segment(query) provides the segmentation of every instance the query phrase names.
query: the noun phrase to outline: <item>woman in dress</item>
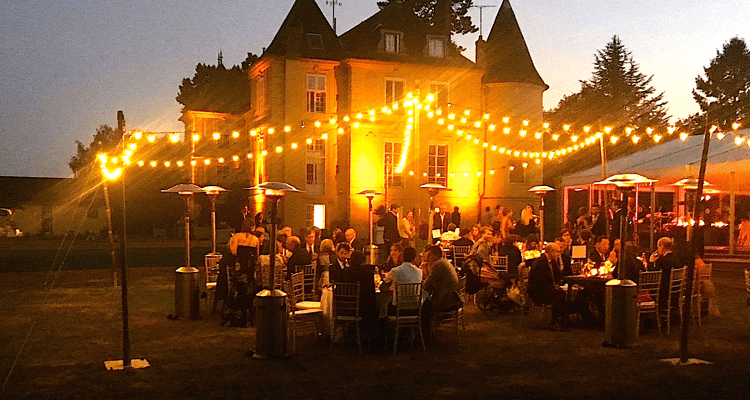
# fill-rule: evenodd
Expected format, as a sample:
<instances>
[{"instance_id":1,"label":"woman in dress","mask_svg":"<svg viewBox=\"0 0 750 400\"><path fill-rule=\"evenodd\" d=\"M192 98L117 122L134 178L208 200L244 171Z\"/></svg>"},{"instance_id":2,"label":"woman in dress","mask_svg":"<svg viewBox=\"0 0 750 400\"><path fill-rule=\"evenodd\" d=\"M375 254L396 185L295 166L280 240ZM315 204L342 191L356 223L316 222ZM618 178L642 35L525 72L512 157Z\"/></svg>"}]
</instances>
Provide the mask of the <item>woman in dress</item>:
<instances>
[{"instance_id":1,"label":"woman in dress","mask_svg":"<svg viewBox=\"0 0 750 400\"><path fill-rule=\"evenodd\" d=\"M414 247L414 241L413 241L416 230L413 211L409 211L404 218L402 218L399 222L398 228L400 236L401 236L403 245L407 247Z\"/></svg>"},{"instance_id":2,"label":"woman in dress","mask_svg":"<svg viewBox=\"0 0 750 400\"><path fill-rule=\"evenodd\" d=\"M536 224L534 220L534 211L532 205L527 205L521 212L520 220L518 222L515 227L515 233L525 240L526 237L531 234L535 234L537 231Z\"/></svg>"},{"instance_id":3,"label":"woman in dress","mask_svg":"<svg viewBox=\"0 0 750 400\"><path fill-rule=\"evenodd\" d=\"M252 324L253 313L250 311L253 305L253 298L256 291L255 282L255 267L258 256L258 238L253 234L255 227L253 219L246 219L243 223L241 231L230 238L228 245L230 252L227 277L231 283L225 303L229 312L225 314L225 325L245 326L249 323Z\"/></svg>"}]
</instances>

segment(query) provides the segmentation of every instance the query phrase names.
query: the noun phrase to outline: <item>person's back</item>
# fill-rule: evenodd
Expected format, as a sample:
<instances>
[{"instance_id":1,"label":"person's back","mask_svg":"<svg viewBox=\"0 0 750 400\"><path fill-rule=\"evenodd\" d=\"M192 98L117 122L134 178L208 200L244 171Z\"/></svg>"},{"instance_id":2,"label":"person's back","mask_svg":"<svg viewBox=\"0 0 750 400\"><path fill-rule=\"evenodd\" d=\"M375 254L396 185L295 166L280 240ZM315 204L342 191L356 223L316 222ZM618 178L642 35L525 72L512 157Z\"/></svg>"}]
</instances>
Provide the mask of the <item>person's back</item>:
<instances>
[{"instance_id":1,"label":"person's back","mask_svg":"<svg viewBox=\"0 0 750 400\"><path fill-rule=\"evenodd\" d=\"M432 309L438 312L446 310L456 305L456 294L459 288L459 283L458 276L454 267L444 258L438 258L432 265L430 274L425 282L423 289L431 295Z\"/></svg>"},{"instance_id":2,"label":"person's back","mask_svg":"<svg viewBox=\"0 0 750 400\"><path fill-rule=\"evenodd\" d=\"M412 263L416 258L416 250L410 246L404 250L403 256L404 262L400 265L390 270L385 278L385 282L391 284L390 288L395 290L395 286L399 284L405 284L422 283L422 270L413 264ZM395 304L396 299L395 292L394 294L393 303Z\"/></svg>"},{"instance_id":3,"label":"person's back","mask_svg":"<svg viewBox=\"0 0 750 400\"><path fill-rule=\"evenodd\" d=\"M377 318L377 308L375 294L374 272L363 265L366 258L363 253L354 251L351 255L350 262L350 266L341 272L339 281L343 283L355 283L359 282L360 286L360 316L366 320L373 320Z\"/></svg>"}]
</instances>

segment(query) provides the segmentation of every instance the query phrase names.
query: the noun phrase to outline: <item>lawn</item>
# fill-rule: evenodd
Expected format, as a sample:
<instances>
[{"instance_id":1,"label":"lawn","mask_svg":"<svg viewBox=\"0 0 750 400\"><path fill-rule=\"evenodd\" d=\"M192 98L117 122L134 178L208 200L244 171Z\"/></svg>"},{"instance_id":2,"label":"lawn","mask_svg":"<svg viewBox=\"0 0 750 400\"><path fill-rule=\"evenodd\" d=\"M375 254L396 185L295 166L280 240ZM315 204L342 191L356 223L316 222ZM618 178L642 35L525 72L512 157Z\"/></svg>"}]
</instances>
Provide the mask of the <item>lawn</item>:
<instances>
[{"instance_id":1,"label":"lawn","mask_svg":"<svg viewBox=\"0 0 750 400\"><path fill-rule=\"evenodd\" d=\"M451 328L439 329L437 339L423 355L418 346L402 348L397 356L382 353L379 346L361 357L354 346L327 348L310 337L300 339L296 355L282 360L259 360L245 356L254 345L254 328L221 328L218 315L206 314L202 321L168 320L167 315L173 313L174 291L174 267L130 268L129 273L132 358L146 358L152 366L143 370L105 371L103 361L121 358L121 337L120 290L112 287L110 270L98 269L62 271L48 295L44 286L46 272L0 273L0 375L5 379L25 339L25 345L8 380L2 399L70 398L75 399L184 399L285 398L306 399L391 398L395 399L474 398L732 398L748 398L750 383L748 312L740 269L716 273L722 317L704 320L704 326L690 325L690 347L692 356L714 362L710 365L672 366L658 360L679 355L679 325L674 325L670 336L661 336L654 329L644 333L635 348L621 349L603 348L604 330L574 329L570 332L550 332L543 323L525 320L520 324L517 315L486 316L472 304L467 305L467 345L457 348Z\"/></svg>"}]
</instances>

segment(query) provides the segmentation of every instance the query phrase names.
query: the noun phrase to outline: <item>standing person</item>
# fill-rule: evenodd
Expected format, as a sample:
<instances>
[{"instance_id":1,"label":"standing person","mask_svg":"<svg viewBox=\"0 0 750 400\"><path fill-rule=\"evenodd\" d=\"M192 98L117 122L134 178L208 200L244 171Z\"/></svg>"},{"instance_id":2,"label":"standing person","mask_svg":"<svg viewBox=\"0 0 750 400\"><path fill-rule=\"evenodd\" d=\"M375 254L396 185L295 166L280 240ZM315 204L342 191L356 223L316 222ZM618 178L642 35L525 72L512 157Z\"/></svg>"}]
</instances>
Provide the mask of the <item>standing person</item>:
<instances>
[{"instance_id":1,"label":"standing person","mask_svg":"<svg viewBox=\"0 0 750 400\"><path fill-rule=\"evenodd\" d=\"M592 204L590 211L591 215L587 218L591 227L590 229L593 236L607 235L607 224L606 217L601 212L601 207L597 204Z\"/></svg>"},{"instance_id":2,"label":"standing person","mask_svg":"<svg viewBox=\"0 0 750 400\"><path fill-rule=\"evenodd\" d=\"M507 207L502 209L502 215L500 223L500 237L504 238L508 237L511 233L515 226L513 219L512 221L513 213L511 208Z\"/></svg>"},{"instance_id":3,"label":"standing person","mask_svg":"<svg viewBox=\"0 0 750 400\"><path fill-rule=\"evenodd\" d=\"M485 206L484 214L482 219L482 223L485 225L490 225L493 219L493 215L490 207L488 205L486 208Z\"/></svg>"},{"instance_id":4,"label":"standing person","mask_svg":"<svg viewBox=\"0 0 750 400\"><path fill-rule=\"evenodd\" d=\"M364 244L361 240L357 238L357 233L355 229L350 227L346 229L345 234L346 243L349 245L352 251L358 251L363 252L364 248Z\"/></svg>"},{"instance_id":5,"label":"standing person","mask_svg":"<svg viewBox=\"0 0 750 400\"><path fill-rule=\"evenodd\" d=\"M522 239L524 239L528 236L532 234L536 234L537 232L536 224L534 220L534 211L532 205L528 205L521 211L520 220L516 223L514 232Z\"/></svg>"},{"instance_id":6,"label":"standing person","mask_svg":"<svg viewBox=\"0 0 750 400\"><path fill-rule=\"evenodd\" d=\"M444 203L440 205L440 209L439 213L433 215L433 230L439 229L441 234L448 230L448 226L451 222L451 215L447 211L447 205Z\"/></svg>"},{"instance_id":7,"label":"standing person","mask_svg":"<svg viewBox=\"0 0 750 400\"><path fill-rule=\"evenodd\" d=\"M398 216L399 204L392 204L389 209L382 218L378 221L378 225L384 227L383 233L384 249L390 249L391 245L401 241L401 236L398 227Z\"/></svg>"},{"instance_id":8,"label":"standing person","mask_svg":"<svg viewBox=\"0 0 750 400\"><path fill-rule=\"evenodd\" d=\"M414 247L414 236L416 232L416 227L414 219L414 215L413 211L408 211L405 217L400 220L398 228L400 237L401 237L403 246L408 247Z\"/></svg>"},{"instance_id":9,"label":"standing person","mask_svg":"<svg viewBox=\"0 0 750 400\"><path fill-rule=\"evenodd\" d=\"M253 312L249 311L253 308L253 300L256 290L255 283L255 266L258 255L258 238L252 234L255 227L252 218L244 220L241 231L230 238L228 245L231 256L226 260L229 274L217 279L217 300L219 289L220 281L228 284L230 278L233 290L229 291L225 303L228 307L229 312L225 314L225 325L245 326L252 323Z\"/></svg>"},{"instance_id":10,"label":"standing person","mask_svg":"<svg viewBox=\"0 0 750 400\"><path fill-rule=\"evenodd\" d=\"M461 215L459 211L459 207L455 205L451 218L452 223L455 224L456 227L460 228L461 226Z\"/></svg>"},{"instance_id":11,"label":"standing person","mask_svg":"<svg viewBox=\"0 0 750 400\"><path fill-rule=\"evenodd\" d=\"M550 329L554 331L558 331L563 330L562 324L565 319L564 312L566 294L563 289L555 284L555 269L554 265L560 254L560 250L556 243L549 243L545 248L545 253L534 262L529 273L528 287L527 292L534 304L552 304L552 317Z\"/></svg>"}]
</instances>

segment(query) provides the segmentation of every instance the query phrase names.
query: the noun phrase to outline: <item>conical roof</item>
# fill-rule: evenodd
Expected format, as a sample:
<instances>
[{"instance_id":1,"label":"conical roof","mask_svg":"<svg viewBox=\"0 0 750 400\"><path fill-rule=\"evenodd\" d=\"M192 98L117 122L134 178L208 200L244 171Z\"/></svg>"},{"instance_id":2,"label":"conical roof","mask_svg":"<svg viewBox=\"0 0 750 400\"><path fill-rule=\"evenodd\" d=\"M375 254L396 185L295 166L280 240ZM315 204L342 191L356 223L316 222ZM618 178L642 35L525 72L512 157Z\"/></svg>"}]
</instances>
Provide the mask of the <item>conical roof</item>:
<instances>
[{"instance_id":1,"label":"conical roof","mask_svg":"<svg viewBox=\"0 0 750 400\"><path fill-rule=\"evenodd\" d=\"M504 0L496 17L485 46L486 52L487 67L483 82L488 83L513 82L533 83L548 88L536 69L510 3L509 0Z\"/></svg>"},{"instance_id":2,"label":"conical roof","mask_svg":"<svg viewBox=\"0 0 750 400\"><path fill-rule=\"evenodd\" d=\"M315 0L296 0L276 35L264 54L283 56L291 58L306 58L339 60L341 56L341 45L340 41L317 4Z\"/></svg>"}]
</instances>

